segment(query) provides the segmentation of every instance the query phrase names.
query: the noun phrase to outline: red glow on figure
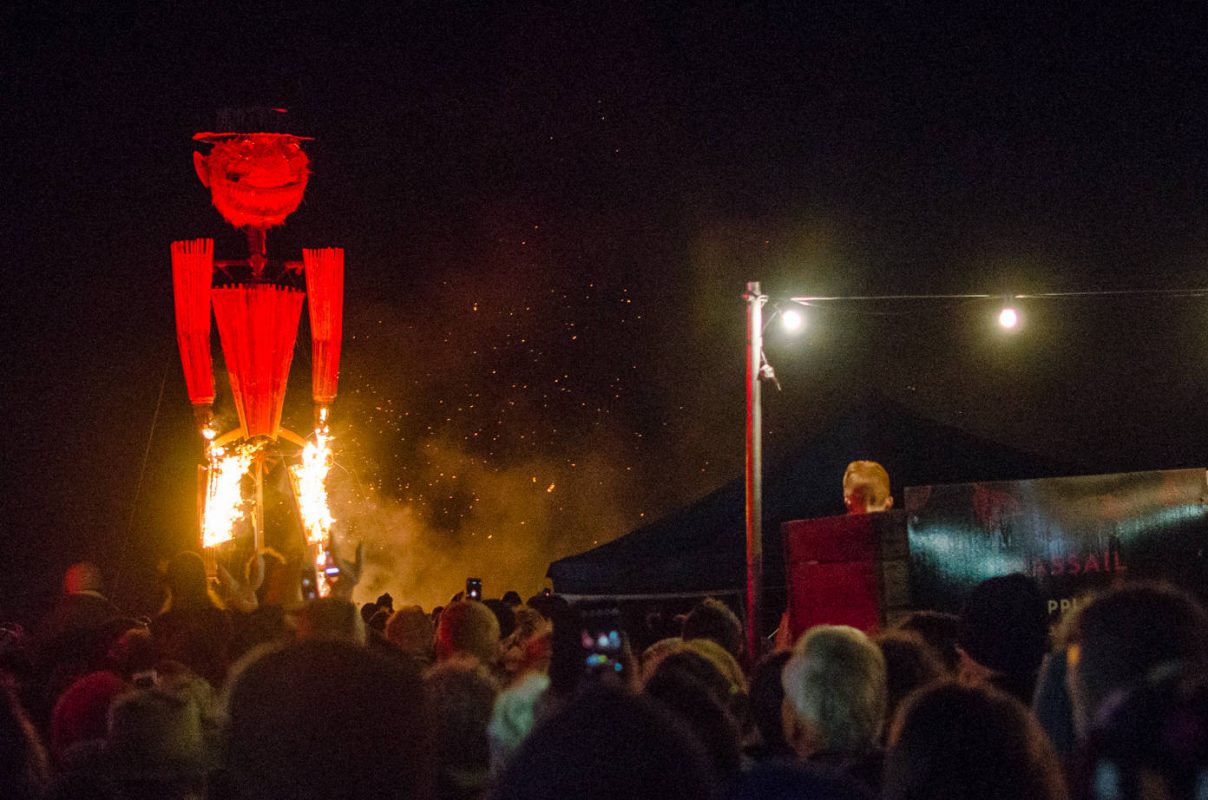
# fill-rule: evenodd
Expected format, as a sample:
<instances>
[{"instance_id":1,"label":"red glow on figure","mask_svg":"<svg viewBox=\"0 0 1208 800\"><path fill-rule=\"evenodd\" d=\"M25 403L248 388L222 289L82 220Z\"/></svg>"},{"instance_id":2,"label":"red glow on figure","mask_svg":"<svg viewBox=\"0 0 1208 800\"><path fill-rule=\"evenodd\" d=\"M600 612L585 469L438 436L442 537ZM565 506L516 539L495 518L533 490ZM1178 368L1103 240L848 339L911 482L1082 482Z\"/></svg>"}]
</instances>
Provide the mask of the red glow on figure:
<instances>
[{"instance_id":1,"label":"red glow on figure","mask_svg":"<svg viewBox=\"0 0 1208 800\"><path fill-rule=\"evenodd\" d=\"M210 189L213 204L226 221L235 227L265 229L283 224L287 216L297 209L303 197L309 177L309 158L299 145L304 137L280 133L199 133L194 138L214 145L208 154L194 152L194 165L200 181Z\"/></svg>"},{"instance_id":2,"label":"red glow on figure","mask_svg":"<svg viewBox=\"0 0 1208 800\"><path fill-rule=\"evenodd\" d=\"M205 472L202 546L214 549L233 539L245 506L250 512L254 547L263 547L266 526L264 493L265 459L285 456L277 438L300 444L301 437L281 428L283 406L304 297L309 299L316 429L313 440L303 448L300 465L291 466L298 509L308 536L302 544L317 569L318 586L328 586L327 566L332 564L332 518L327 500L327 476L333 463L328 413L336 394L341 343L344 255L342 248L303 250L306 292L302 293L299 262L269 258L267 230L283 223L302 201L309 178L309 159L301 144L311 137L294 134L296 121L284 109L259 107L221 110L215 132L197 133L193 138L210 149L194 153L195 170L223 219L246 233L247 256L215 260L212 239L173 242L172 253L178 341L190 398L195 406L210 463ZM214 387L210 348L210 307L215 317L240 428L223 431L213 416ZM337 584L350 593L360 569L341 574ZM250 475L256 490L251 498L243 497L243 476Z\"/></svg>"},{"instance_id":3,"label":"red glow on figure","mask_svg":"<svg viewBox=\"0 0 1208 800\"><path fill-rule=\"evenodd\" d=\"M210 299L213 265L213 241L208 239L172 242L171 247L177 339L189 397L193 405L207 408L214 402L215 396L210 345Z\"/></svg>"},{"instance_id":4,"label":"red glow on figure","mask_svg":"<svg viewBox=\"0 0 1208 800\"><path fill-rule=\"evenodd\" d=\"M312 341L312 391L314 403L321 408L333 404L337 391L340 353L342 340L342 309L344 274L344 251L340 248L304 249L303 254Z\"/></svg>"},{"instance_id":5,"label":"red glow on figure","mask_svg":"<svg viewBox=\"0 0 1208 800\"><path fill-rule=\"evenodd\" d=\"M221 287L213 290L213 306L231 384L231 390L245 437L265 436L276 439L279 431L286 386L292 358L303 299L301 291L269 283Z\"/></svg>"}]
</instances>

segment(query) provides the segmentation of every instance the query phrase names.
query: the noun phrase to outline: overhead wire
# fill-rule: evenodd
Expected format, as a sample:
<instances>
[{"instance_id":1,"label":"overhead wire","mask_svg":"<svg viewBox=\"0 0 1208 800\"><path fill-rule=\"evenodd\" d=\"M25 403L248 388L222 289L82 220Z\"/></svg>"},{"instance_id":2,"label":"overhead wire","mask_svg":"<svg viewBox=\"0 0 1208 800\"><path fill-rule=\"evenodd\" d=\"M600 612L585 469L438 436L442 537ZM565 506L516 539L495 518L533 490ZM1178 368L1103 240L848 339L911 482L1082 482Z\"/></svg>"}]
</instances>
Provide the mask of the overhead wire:
<instances>
[{"instance_id":1,"label":"overhead wire","mask_svg":"<svg viewBox=\"0 0 1208 800\"><path fill-rule=\"evenodd\" d=\"M868 295L812 295L792 296L768 294L763 295L764 300L779 311L782 304L790 303L832 314L871 317L904 317L929 312L939 305L961 307L986 302L1002 303L1020 301L1070 300L1107 297L1118 298L1157 298L1190 299L1208 297L1208 288L1142 289L1114 289L1012 293L935 293ZM875 305L892 303L926 303L928 308L888 309L867 307Z\"/></svg>"},{"instance_id":2,"label":"overhead wire","mask_svg":"<svg viewBox=\"0 0 1208 800\"><path fill-rule=\"evenodd\" d=\"M124 569L129 543L135 522L146 474L147 467L156 429L160 415L168 374L171 367L172 360L170 355L166 360L146 442L125 532L110 591L116 594Z\"/></svg>"}]
</instances>

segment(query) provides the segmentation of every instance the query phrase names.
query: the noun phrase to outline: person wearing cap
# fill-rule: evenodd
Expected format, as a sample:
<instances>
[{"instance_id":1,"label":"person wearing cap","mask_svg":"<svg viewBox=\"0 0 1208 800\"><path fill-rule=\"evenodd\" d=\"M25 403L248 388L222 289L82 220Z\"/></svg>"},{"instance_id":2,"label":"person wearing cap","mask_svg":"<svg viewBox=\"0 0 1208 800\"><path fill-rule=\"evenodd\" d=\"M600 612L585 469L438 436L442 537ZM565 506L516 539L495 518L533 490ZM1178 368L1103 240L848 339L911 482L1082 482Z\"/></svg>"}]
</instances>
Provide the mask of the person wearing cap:
<instances>
[{"instance_id":1,"label":"person wearing cap","mask_svg":"<svg viewBox=\"0 0 1208 800\"><path fill-rule=\"evenodd\" d=\"M35 669L48 677L52 695L65 688L77 677L102 667L109 644L119 633L113 626L125 616L103 593L102 573L94 563L80 562L70 566L63 575L63 593L52 610L39 623L33 636Z\"/></svg>"},{"instance_id":2,"label":"person wearing cap","mask_svg":"<svg viewBox=\"0 0 1208 800\"><path fill-rule=\"evenodd\" d=\"M962 683L973 686L989 684L1015 697L1027 705L1031 703L1040 667L1048 647L1047 609L1035 582L1022 574L1016 573L988 579L976 585L966 600L958 627L959 677Z\"/></svg>"}]
</instances>

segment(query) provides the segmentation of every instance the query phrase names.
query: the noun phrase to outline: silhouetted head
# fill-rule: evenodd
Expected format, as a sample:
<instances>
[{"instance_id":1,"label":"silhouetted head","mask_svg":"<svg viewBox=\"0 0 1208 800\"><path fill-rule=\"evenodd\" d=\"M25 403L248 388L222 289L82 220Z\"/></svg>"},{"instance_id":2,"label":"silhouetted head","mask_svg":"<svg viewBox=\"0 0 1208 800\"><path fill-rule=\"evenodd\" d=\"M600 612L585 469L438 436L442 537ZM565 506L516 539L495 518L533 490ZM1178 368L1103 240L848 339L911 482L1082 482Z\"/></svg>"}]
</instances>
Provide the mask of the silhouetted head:
<instances>
[{"instance_id":1,"label":"silhouetted head","mask_svg":"<svg viewBox=\"0 0 1208 800\"><path fill-rule=\"evenodd\" d=\"M1185 593L1165 585L1138 583L1121 587L1096 598L1080 610L1072 632L1071 663L1069 682L1076 723L1080 731L1086 731L1101 705L1112 692L1140 682L1156 668L1177 662L1208 670L1208 616L1197 601Z\"/></svg>"},{"instance_id":2,"label":"silhouetted head","mask_svg":"<svg viewBox=\"0 0 1208 800\"><path fill-rule=\"evenodd\" d=\"M1115 693L1103 703L1091 729L1086 749L1085 796L1094 800L1136 800L1165 797L1171 800L1198 800L1203 797L1208 779L1208 680L1199 668L1159 668L1143 682L1129 690Z\"/></svg>"},{"instance_id":3,"label":"silhouetted head","mask_svg":"<svg viewBox=\"0 0 1208 800\"><path fill-rule=\"evenodd\" d=\"M516 627L516 622L515 613L513 607L498 599L489 599L482 602L495 616L499 626L499 635L501 639L506 638L512 634Z\"/></svg>"},{"instance_id":4,"label":"silhouetted head","mask_svg":"<svg viewBox=\"0 0 1208 800\"><path fill-rule=\"evenodd\" d=\"M946 669L932 648L919 635L901 630L882 631L874 639L886 662L887 684L886 724L892 722L897 709L902 701L914 690L946 677Z\"/></svg>"},{"instance_id":5,"label":"silhouetted head","mask_svg":"<svg viewBox=\"0 0 1208 800\"><path fill-rule=\"evenodd\" d=\"M785 739L782 712L785 695L782 680L783 669L792 654L788 650L767 655L756 667L750 681L750 706L752 719L762 741L765 752L776 755L786 755L792 751Z\"/></svg>"},{"instance_id":6,"label":"silhouetted head","mask_svg":"<svg viewBox=\"0 0 1208 800\"><path fill-rule=\"evenodd\" d=\"M435 627L430 618L419 605L401 608L393 613L386 624L385 635L388 640L406 654L424 663L430 662L433 658Z\"/></svg>"},{"instance_id":7,"label":"silhouetted head","mask_svg":"<svg viewBox=\"0 0 1208 800\"><path fill-rule=\"evenodd\" d=\"M386 658L364 647L343 641L316 639L264 653L237 673L230 688L224 762L235 797L245 800L407 800L429 797L431 782L430 728L419 671L401 660Z\"/></svg>"},{"instance_id":8,"label":"silhouetted head","mask_svg":"<svg viewBox=\"0 0 1208 800\"><path fill-rule=\"evenodd\" d=\"M679 718L693 731L705 746L718 776L725 779L737 774L741 762L739 725L719 696L730 683L704 659L690 652L677 653L662 661L643 689L643 694L658 701Z\"/></svg>"},{"instance_id":9,"label":"silhouetted head","mask_svg":"<svg viewBox=\"0 0 1208 800\"><path fill-rule=\"evenodd\" d=\"M1064 800L1066 792L1059 764L1043 731L1018 700L989 686L971 687L948 682L920 690L905 701L890 736L890 748L886 762L882 797L888 800L931 800L935 798L977 798L981 800Z\"/></svg>"},{"instance_id":10,"label":"silhouetted head","mask_svg":"<svg viewBox=\"0 0 1208 800\"><path fill-rule=\"evenodd\" d=\"M1024 703L1030 702L1040 667L1048 647L1048 614L1045 603L1034 581L1023 574L1016 573L984 580L971 591L963 606L958 634L958 643L961 654L961 675L965 682L976 682L978 674L987 677L992 683L1014 694Z\"/></svg>"},{"instance_id":11,"label":"silhouetted head","mask_svg":"<svg viewBox=\"0 0 1208 800\"><path fill-rule=\"evenodd\" d=\"M955 614L925 610L911 613L897 623L896 628L918 634L932 647L940 658L947 671L953 674L959 669L960 658L957 643L961 618Z\"/></svg>"},{"instance_id":12,"label":"silhouetted head","mask_svg":"<svg viewBox=\"0 0 1208 800\"><path fill-rule=\"evenodd\" d=\"M883 726L886 700L886 673L884 659L879 649L865 634L851 627L822 625L810 629L798 642L782 673L782 680L786 695L785 731L787 740L801 756L806 758L819 751L860 753L875 749Z\"/></svg>"},{"instance_id":13,"label":"silhouetted head","mask_svg":"<svg viewBox=\"0 0 1208 800\"><path fill-rule=\"evenodd\" d=\"M196 606L207 606L212 604L209 595L209 589L205 565L200 555L190 551L184 551L179 553L168 562L165 574L165 583L169 593L172 608L177 609Z\"/></svg>"},{"instance_id":14,"label":"silhouetted head","mask_svg":"<svg viewBox=\"0 0 1208 800\"><path fill-rule=\"evenodd\" d=\"M708 639L720 645L736 659L741 661L744 649L743 625L731 609L722 602L714 598L707 598L696 605L683 621L682 638L687 641L698 639Z\"/></svg>"},{"instance_id":15,"label":"silhouetted head","mask_svg":"<svg viewBox=\"0 0 1208 800\"><path fill-rule=\"evenodd\" d=\"M441 661L460 656L466 656L474 658L484 665L493 665L499 656L499 624L494 614L485 604L471 601L457 601L449 604L442 612L437 626L435 646L437 660Z\"/></svg>"},{"instance_id":16,"label":"silhouetted head","mask_svg":"<svg viewBox=\"0 0 1208 800\"><path fill-rule=\"evenodd\" d=\"M711 765L699 741L671 714L647 698L635 697L618 689L598 686L575 697L559 712L534 729L504 773L491 797L495 800L614 800L618 798L648 798L662 800L698 800L712 796L714 781Z\"/></svg>"},{"instance_id":17,"label":"silhouetted head","mask_svg":"<svg viewBox=\"0 0 1208 800\"><path fill-rule=\"evenodd\" d=\"M355 605L350 601L329 597L312 600L299 614L297 622L297 638L302 639L338 639L364 645L366 639L366 631L365 624Z\"/></svg>"}]
</instances>

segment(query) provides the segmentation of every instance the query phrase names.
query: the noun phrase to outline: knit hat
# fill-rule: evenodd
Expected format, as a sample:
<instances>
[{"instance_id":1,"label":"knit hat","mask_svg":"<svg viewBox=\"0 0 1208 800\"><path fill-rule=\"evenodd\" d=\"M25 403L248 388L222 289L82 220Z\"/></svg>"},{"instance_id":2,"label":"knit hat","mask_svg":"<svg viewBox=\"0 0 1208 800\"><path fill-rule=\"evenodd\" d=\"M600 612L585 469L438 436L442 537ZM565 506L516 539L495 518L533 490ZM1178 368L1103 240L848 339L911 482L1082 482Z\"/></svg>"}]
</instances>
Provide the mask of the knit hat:
<instances>
[{"instance_id":1,"label":"knit hat","mask_svg":"<svg viewBox=\"0 0 1208 800\"><path fill-rule=\"evenodd\" d=\"M61 758L68 748L79 742L89 740L101 740L106 737L109 710L113 700L128 688L120 677L110 671L98 671L83 676L68 687L58 699L53 710L51 725L52 750L57 758Z\"/></svg>"},{"instance_id":2,"label":"knit hat","mask_svg":"<svg viewBox=\"0 0 1208 800\"><path fill-rule=\"evenodd\" d=\"M988 668L1006 675L1032 675L1038 670L1047 649L1048 621L1045 603L1033 581L1020 573L987 579L977 585L967 598L962 611L957 643L973 660Z\"/></svg>"}]
</instances>

